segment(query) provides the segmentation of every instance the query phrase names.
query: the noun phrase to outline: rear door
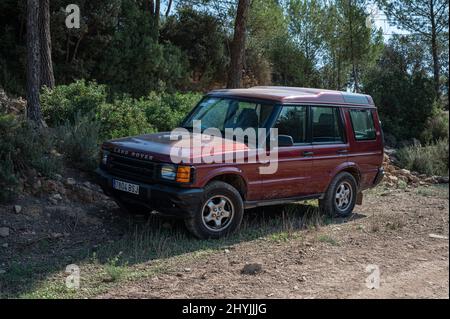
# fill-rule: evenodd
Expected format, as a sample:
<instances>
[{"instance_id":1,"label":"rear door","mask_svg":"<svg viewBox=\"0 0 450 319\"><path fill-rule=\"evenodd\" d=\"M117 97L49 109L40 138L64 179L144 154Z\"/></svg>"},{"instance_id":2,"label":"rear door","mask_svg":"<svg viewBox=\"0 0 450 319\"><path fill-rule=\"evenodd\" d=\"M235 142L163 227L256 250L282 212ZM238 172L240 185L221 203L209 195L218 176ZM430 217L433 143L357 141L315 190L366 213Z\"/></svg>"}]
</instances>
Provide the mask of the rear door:
<instances>
[{"instance_id":1,"label":"rear door","mask_svg":"<svg viewBox=\"0 0 450 319\"><path fill-rule=\"evenodd\" d=\"M312 146L309 142L309 126L308 122L309 114L309 110L307 106L292 106L284 105L273 127L278 129L278 135L288 135L292 137L294 142L294 146L284 147L279 147L278 152L278 169L276 173L269 175L262 175L263 183L264 199L276 199L303 196L311 194L309 186L311 181L312 159Z\"/></svg>"},{"instance_id":2,"label":"rear door","mask_svg":"<svg viewBox=\"0 0 450 319\"><path fill-rule=\"evenodd\" d=\"M311 106L311 113L310 117L311 125L311 138L313 149L313 153L312 188L315 193L324 193L328 186L336 171L340 166L344 166L346 162L349 149L349 144L345 132L345 127L346 123L342 109L340 107L326 106Z\"/></svg>"},{"instance_id":3,"label":"rear door","mask_svg":"<svg viewBox=\"0 0 450 319\"><path fill-rule=\"evenodd\" d=\"M379 167L381 167L383 158L383 137L376 109L364 108L351 108L346 110L346 116L350 124L350 128L349 141L351 146L348 156L349 156L348 160L356 165L360 171L361 177L360 185L362 189L366 188L372 184L378 171Z\"/></svg>"}]
</instances>

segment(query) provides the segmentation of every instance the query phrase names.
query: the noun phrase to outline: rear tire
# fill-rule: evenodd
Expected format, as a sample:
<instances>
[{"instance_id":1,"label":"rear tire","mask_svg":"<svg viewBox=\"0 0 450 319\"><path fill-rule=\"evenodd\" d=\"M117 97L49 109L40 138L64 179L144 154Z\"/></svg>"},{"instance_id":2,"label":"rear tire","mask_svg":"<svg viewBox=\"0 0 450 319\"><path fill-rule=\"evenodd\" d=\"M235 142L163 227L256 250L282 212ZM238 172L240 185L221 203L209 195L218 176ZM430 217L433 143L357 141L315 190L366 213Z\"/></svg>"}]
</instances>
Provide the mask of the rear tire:
<instances>
[{"instance_id":1,"label":"rear tire","mask_svg":"<svg viewBox=\"0 0 450 319\"><path fill-rule=\"evenodd\" d=\"M356 203L357 193L357 183L354 177L350 173L342 172L335 177L328 188L323 199L319 200L319 206L322 212L332 217L347 217L352 214L354 208Z\"/></svg>"},{"instance_id":2,"label":"rear tire","mask_svg":"<svg viewBox=\"0 0 450 319\"><path fill-rule=\"evenodd\" d=\"M213 181L206 186L199 210L190 218L185 219L185 223L188 230L195 236L200 239L215 239L223 237L236 231L242 222L244 207L242 198L239 192L232 186L226 183L219 181Z\"/></svg>"}]
</instances>

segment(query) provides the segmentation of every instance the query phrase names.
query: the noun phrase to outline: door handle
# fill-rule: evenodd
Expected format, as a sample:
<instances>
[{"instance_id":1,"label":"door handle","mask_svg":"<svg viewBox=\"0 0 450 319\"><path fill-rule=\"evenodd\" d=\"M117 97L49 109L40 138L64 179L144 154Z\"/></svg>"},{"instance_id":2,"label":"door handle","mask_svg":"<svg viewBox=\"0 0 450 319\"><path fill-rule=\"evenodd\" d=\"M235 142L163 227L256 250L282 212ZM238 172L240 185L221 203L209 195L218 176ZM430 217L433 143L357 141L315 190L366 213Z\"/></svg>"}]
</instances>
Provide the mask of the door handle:
<instances>
[{"instance_id":1,"label":"door handle","mask_svg":"<svg viewBox=\"0 0 450 319\"><path fill-rule=\"evenodd\" d=\"M348 152L348 150L339 150L338 149L337 154L347 154Z\"/></svg>"},{"instance_id":2,"label":"door handle","mask_svg":"<svg viewBox=\"0 0 450 319\"><path fill-rule=\"evenodd\" d=\"M303 154L303 156L308 157L310 157L314 155L314 152L306 151L304 151Z\"/></svg>"}]
</instances>

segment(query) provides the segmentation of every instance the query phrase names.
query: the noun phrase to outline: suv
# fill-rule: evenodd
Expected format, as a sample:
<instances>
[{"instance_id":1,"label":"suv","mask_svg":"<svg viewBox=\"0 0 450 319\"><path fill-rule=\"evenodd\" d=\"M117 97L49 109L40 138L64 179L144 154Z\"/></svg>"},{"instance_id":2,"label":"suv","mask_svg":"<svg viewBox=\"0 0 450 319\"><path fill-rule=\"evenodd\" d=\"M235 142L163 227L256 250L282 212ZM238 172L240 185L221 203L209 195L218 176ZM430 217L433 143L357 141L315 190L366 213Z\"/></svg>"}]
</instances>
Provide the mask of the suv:
<instances>
[{"instance_id":1,"label":"suv","mask_svg":"<svg viewBox=\"0 0 450 319\"><path fill-rule=\"evenodd\" d=\"M188 229L199 238L218 238L238 229L245 209L271 205L276 205L310 199L318 199L321 210L331 215L344 217L351 214L356 204L362 204L362 191L377 185L383 177L383 135L376 108L370 96L336 91L302 88L276 87L255 87L248 89L218 90L208 93L187 116L181 125L187 132L188 151L192 151L190 163L174 163L171 153L178 140L173 139L171 133L165 132L118 139L105 142L102 146L100 164L96 172L104 192L113 198L123 210L132 213L157 213L167 216L183 218ZM261 164L236 160L242 152L249 151L249 142L228 138L224 132L231 128L278 129L276 171L271 174L262 174L260 168ZM201 121L201 135L206 135L206 128L214 127L223 134L215 140L221 142L221 146L214 148L211 155L220 157L227 153L235 160L228 163L196 161L194 125L194 121ZM268 133L259 139L271 140Z\"/></svg>"}]
</instances>

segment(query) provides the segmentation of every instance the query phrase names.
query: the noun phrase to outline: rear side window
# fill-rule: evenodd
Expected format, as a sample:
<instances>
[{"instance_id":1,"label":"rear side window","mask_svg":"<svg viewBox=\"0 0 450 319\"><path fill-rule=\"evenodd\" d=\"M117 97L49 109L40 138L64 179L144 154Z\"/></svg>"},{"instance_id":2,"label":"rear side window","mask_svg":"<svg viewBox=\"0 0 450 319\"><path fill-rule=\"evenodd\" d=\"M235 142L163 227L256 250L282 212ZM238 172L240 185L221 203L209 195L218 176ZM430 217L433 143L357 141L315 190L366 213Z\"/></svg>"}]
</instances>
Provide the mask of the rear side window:
<instances>
[{"instance_id":1,"label":"rear side window","mask_svg":"<svg viewBox=\"0 0 450 319\"><path fill-rule=\"evenodd\" d=\"M372 140L376 140L376 133L374 125L373 116L371 110L350 110L350 116L354 133L355 138L357 141Z\"/></svg>"},{"instance_id":2,"label":"rear side window","mask_svg":"<svg viewBox=\"0 0 450 319\"><path fill-rule=\"evenodd\" d=\"M344 141L341 118L339 109L334 107L311 107L312 113L312 139L314 143L340 143Z\"/></svg>"}]
</instances>

